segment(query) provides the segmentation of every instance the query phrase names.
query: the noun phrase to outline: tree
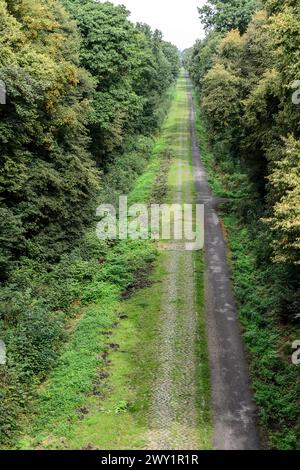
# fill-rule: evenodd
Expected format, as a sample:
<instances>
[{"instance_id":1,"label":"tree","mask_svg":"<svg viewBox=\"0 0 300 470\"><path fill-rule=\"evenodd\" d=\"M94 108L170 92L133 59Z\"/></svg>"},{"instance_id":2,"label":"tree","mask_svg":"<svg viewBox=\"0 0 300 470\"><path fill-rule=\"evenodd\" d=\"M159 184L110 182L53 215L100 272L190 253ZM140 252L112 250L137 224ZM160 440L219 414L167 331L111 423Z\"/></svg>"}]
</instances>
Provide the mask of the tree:
<instances>
[{"instance_id":1,"label":"tree","mask_svg":"<svg viewBox=\"0 0 300 470\"><path fill-rule=\"evenodd\" d=\"M291 135L284 139L283 157L276 163L275 168L269 177L269 180L272 187L272 193L276 192L276 196L277 202L274 204L272 217L266 220L270 225L275 234L274 247L274 258L277 263L293 263L300 266L299 249L300 251L300 141L296 139Z\"/></svg>"},{"instance_id":2,"label":"tree","mask_svg":"<svg viewBox=\"0 0 300 470\"><path fill-rule=\"evenodd\" d=\"M241 33L245 32L254 12L259 8L260 1L254 0L209 0L202 8L198 8L200 16L200 18L206 29L213 29L220 32L226 32L237 28Z\"/></svg>"},{"instance_id":3,"label":"tree","mask_svg":"<svg viewBox=\"0 0 300 470\"><path fill-rule=\"evenodd\" d=\"M98 174L87 151L88 140L85 128L93 84L88 74L78 67L78 54L76 50L80 42L76 27L60 4L55 1L1 1L0 79L7 85L7 105L0 107L0 149L1 160L0 187L3 213L6 218L5 230L7 235L3 236L3 252L11 259L24 255L50 260L57 259L81 233L91 214L91 202L98 188Z\"/></svg>"},{"instance_id":4,"label":"tree","mask_svg":"<svg viewBox=\"0 0 300 470\"><path fill-rule=\"evenodd\" d=\"M140 25L134 26L128 19L129 12L122 6L115 6L110 3L100 3L93 0L88 0L84 2L77 0L63 0L66 7L77 23L83 38L80 53L81 65L90 72L94 80L95 88L93 99L93 105L89 120L89 127L92 140L90 148L98 164L105 169L107 165L114 157L115 153L122 152L128 137L136 132L152 133L157 123L155 114L162 97L178 73L179 65L176 61L175 48L163 41L161 33L157 31L153 33L147 25Z\"/></svg>"},{"instance_id":5,"label":"tree","mask_svg":"<svg viewBox=\"0 0 300 470\"><path fill-rule=\"evenodd\" d=\"M194 46L189 52L186 58L186 66L197 88L201 87L202 80L206 74L212 67L217 54L220 42L222 39L222 34L216 31L212 31L207 34L205 39L197 41Z\"/></svg>"}]
</instances>

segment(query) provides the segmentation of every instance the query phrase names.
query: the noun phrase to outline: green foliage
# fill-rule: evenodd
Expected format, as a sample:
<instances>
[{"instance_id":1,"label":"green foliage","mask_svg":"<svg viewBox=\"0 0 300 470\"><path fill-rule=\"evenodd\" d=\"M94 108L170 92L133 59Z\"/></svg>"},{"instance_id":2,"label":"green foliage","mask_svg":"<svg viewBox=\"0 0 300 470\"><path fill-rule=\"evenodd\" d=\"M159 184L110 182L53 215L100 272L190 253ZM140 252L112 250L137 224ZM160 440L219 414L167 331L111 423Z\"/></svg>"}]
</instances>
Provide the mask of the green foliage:
<instances>
[{"instance_id":1,"label":"green foliage","mask_svg":"<svg viewBox=\"0 0 300 470\"><path fill-rule=\"evenodd\" d=\"M284 450L299 449L300 429L298 417L300 412L298 396L300 391L297 368L292 364L290 359L292 343L297 331L285 332L285 343L282 338L283 332L270 313L275 310L279 301L280 289L278 273L268 266L257 269L256 258L257 249L247 228L241 228L241 224L234 216L225 216L225 223L229 233L234 265L234 280L236 297L239 304L241 318L245 332L244 337L251 355L251 370L255 392L255 398L258 406L261 425L268 431L270 448Z\"/></svg>"},{"instance_id":2,"label":"green foliage","mask_svg":"<svg viewBox=\"0 0 300 470\"><path fill-rule=\"evenodd\" d=\"M276 195L278 200L275 205L273 215L268 221L277 235L274 244L275 261L282 263L293 262L298 265L300 262L299 258L300 240L300 174L299 170L300 164L300 141L290 135L285 141L285 152L282 159L277 163L276 167L269 178L273 191L276 191Z\"/></svg>"},{"instance_id":3,"label":"green foliage","mask_svg":"<svg viewBox=\"0 0 300 470\"><path fill-rule=\"evenodd\" d=\"M179 72L179 56L176 47L163 41L161 33L157 30L153 33L147 25L140 25L134 26L128 19L129 12L122 6L115 6L109 2L101 3L90 0L84 2L77 0L62 0L67 9L76 20L83 38L80 55L81 65L90 72L94 80L95 86L92 108L89 118L89 127L92 139L91 150L97 161L102 164L112 160L116 151L123 151L127 144L128 135L137 133L152 134L160 123L158 119L157 112L159 108L160 101Z\"/></svg>"},{"instance_id":4,"label":"green foliage","mask_svg":"<svg viewBox=\"0 0 300 470\"><path fill-rule=\"evenodd\" d=\"M260 0L209 0L203 7L199 8L200 18L206 29L214 28L216 31L225 32L234 29L239 29L241 33L244 33L255 11L260 5Z\"/></svg>"},{"instance_id":5,"label":"green foliage","mask_svg":"<svg viewBox=\"0 0 300 470\"><path fill-rule=\"evenodd\" d=\"M204 77L213 65L215 56L218 50L219 44L222 38L222 34L215 31L211 31L202 41L198 40L192 49L186 51L185 56L185 65L189 72L197 88L201 87L202 81Z\"/></svg>"},{"instance_id":6,"label":"green foliage","mask_svg":"<svg viewBox=\"0 0 300 470\"><path fill-rule=\"evenodd\" d=\"M0 1L0 27L1 31L0 52L0 78L5 82L7 91L7 104L0 108L1 171L0 175L1 207L1 278L7 281L0 292L1 312L0 323L1 337L6 343L8 354L7 364L1 367L1 440L6 442L17 428L17 416L28 403L33 385L46 377L49 370L54 364L64 335L62 328L64 315L59 311L60 305L67 303L69 293L56 284L53 291L45 285L54 273L47 272L51 263L58 260L80 236L91 214L91 202L99 188L98 174L87 151L86 123L92 87L92 83L87 73L78 67L78 49L80 40L76 27L57 1L30 1Z\"/></svg>"},{"instance_id":7,"label":"green foliage","mask_svg":"<svg viewBox=\"0 0 300 470\"><path fill-rule=\"evenodd\" d=\"M78 238L91 213L90 202L98 189L98 174L88 154L85 127L89 105L88 99L91 95L92 83L86 72L78 67L78 57L79 37L75 25L57 1L41 2L28 1L6 2L1 0L0 5L1 12L0 77L7 86L7 105L0 107L1 171L0 175L1 207L5 227L2 237L2 276L9 270L8 261L25 254L41 261L55 260Z\"/></svg>"}]
</instances>

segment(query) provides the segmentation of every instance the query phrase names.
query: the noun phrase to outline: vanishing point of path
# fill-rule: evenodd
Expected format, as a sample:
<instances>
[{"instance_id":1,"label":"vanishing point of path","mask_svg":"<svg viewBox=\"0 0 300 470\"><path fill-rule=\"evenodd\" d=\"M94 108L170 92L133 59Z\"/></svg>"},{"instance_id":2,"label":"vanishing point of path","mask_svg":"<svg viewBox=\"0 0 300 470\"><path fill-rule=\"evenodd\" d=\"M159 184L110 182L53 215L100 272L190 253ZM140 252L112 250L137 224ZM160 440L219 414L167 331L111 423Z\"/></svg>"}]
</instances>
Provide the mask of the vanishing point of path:
<instances>
[{"instance_id":1,"label":"vanishing point of path","mask_svg":"<svg viewBox=\"0 0 300 470\"><path fill-rule=\"evenodd\" d=\"M172 166L169 183L171 203L184 203L193 202L196 189L196 203L205 205L205 310L210 361L213 417L213 448L218 449L235 450L258 449L259 445L254 405L249 382L249 375L245 353L242 342L238 317L231 286L230 271L227 260L227 250L221 224L215 209L215 202L209 189L197 142L195 126L195 116L190 81L186 78L181 78L179 86L181 90L178 104L178 119L172 147L176 154L176 161ZM157 351L159 367L159 375L154 379L152 405L150 411L150 429L147 447L151 449L200 449L204 447L201 426L197 381L197 342L202 340L197 330L198 320L196 299L195 252L172 250L163 253L166 274L162 283L161 325L160 334L157 340Z\"/></svg>"}]
</instances>

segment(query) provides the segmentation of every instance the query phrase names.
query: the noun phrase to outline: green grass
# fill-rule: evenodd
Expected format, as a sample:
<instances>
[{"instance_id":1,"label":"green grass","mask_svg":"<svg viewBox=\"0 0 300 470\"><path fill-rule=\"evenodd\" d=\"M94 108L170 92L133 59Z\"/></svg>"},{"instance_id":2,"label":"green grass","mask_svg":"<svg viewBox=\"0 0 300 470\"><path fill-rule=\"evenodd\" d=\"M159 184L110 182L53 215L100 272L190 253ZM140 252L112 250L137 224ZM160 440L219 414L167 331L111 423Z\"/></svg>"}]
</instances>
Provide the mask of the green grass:
<instances>
[{"instance_id":1,"label":"green grass","mask_svg":"<svg viewBox=\"0 0 300 470\"><path fill-rule=\"evenodd\" d=\"M103 367L100 372L100 378L95 386L94 395L85 400L85 406L88 411L88 415L74 426L70 435L65 443L64 447L79 449L88 447L113 450L120 449L140 449L145 445L144 438L147 428L147 416L151 389L149 385L152 380L152 373L156 369L155 356L153 348L157 334L157 317L160 307L160 298L159 285L162 274L158 266L151 278L153 285L138 292L130 299L119 305L119 310L123 318L118 326L109 338L109 343L118 345L118 349L110 351L109 356L110 364ZM60 440L55 445L60 446Z\"/></svg>"},{"instance_id":2,"label":"green grass","mask_svg":"<svg viewBox=\"0 0 300 470\"><path fill-rule=\"evenodd\" d=\"M202 449L210 450L212 447L213 423L212 416L210 371L205 314L205 294L204 277L205 273L204 252L201 250L193 252L193 257L195 269L196 299L198 338L196 346L196 353L198 358L197 369L197 384L198 390L197 401L198 423L201 446ZM186 173L184 184L184 198L185 202L196 202L196 193L193 174L193 167L191 149L191 142L189 124L185 130L186 137L189 141L188 169ZM201 120L196 113L197 120L196 124L199 131ZM212 161L207 149L207 142L205 142L206 148L207 161ZM188 125L189 119L189 109L187 106L186 119ZM204 131L202 133L202 140L205 136Z\"/></svg>"}]
</instances>

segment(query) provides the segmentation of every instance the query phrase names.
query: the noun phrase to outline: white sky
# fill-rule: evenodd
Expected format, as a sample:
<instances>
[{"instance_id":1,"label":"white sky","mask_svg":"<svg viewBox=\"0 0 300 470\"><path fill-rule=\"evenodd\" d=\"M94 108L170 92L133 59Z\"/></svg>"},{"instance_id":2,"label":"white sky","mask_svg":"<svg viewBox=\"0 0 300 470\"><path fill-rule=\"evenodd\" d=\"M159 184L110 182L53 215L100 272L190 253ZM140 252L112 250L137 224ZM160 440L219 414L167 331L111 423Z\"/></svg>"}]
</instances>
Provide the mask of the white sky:
<instances>
[{"instance_id":1,"label":"white sky","mask_svg":"<svg viewBox=\"0 0 300 470\"><path fill-rule=\"evenodd\" d=\"M192 46L197 38L204 38L204 32L198 14L197 7L204 4L206 0L108 0L115 4L123 4L131 13L130 19L134 22L144 22L148 24L154 29L158 29L162 31L165 40L169 41L176 45L181 50Z\"/></svg>"}]
</instances>

